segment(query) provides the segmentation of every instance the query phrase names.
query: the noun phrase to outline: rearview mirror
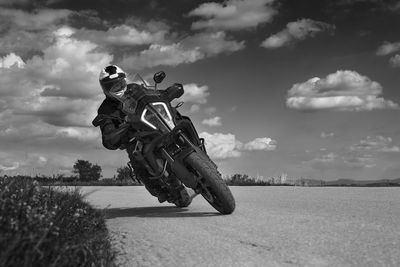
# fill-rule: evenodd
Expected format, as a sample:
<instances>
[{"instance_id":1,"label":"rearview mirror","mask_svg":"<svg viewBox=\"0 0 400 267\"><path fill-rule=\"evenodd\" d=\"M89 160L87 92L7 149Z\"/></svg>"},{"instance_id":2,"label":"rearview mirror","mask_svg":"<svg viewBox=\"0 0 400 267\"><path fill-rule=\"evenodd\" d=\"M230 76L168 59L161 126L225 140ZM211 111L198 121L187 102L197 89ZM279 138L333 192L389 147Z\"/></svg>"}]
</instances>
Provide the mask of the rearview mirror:
<instances>
[{"instance_id":1,"label":"rearview mirror","mask_svg":"<svg viewBox=\"0 0 400 267\"><path fill-rule=\"evenodd\" d=\"M166 75L164 71L158 71L160 72L156 72L154 75L153 79L155 82L157 84L162 82L166 76Z\"/></svg>"}]
</instances>

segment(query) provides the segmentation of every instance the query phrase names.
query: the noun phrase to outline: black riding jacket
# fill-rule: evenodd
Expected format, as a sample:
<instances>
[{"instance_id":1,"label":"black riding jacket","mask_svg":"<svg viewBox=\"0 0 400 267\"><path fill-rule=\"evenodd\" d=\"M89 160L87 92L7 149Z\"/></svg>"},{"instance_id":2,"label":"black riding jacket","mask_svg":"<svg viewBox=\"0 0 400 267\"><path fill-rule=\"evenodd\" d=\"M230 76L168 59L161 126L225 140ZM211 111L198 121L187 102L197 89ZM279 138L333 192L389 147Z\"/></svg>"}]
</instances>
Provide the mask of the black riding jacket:
<instances>
[{"instance_id":1,"label":"black riding jacket","mask_svg":"<svg viewBox=\"0 0 400 267\"><path fill-rule=\"evenodd\" d=\"M129 141L129 133L121 136L117 136L111 135L120 125L122 121L115 119L105 119L100 121L100 126L102 134L102 142L104 147L111 150L116 150L123 144ZM122 110L122 103L107 96L98 109L98 114L109 115L120 118L123 120L125 116ZM184 92L182 84L175 84L165 90L157 90L160 94L160 96L170 101L174 98L180 97ZM127 89L133 89L138 84L129 84Z\"/></svg>"}]
</instances>

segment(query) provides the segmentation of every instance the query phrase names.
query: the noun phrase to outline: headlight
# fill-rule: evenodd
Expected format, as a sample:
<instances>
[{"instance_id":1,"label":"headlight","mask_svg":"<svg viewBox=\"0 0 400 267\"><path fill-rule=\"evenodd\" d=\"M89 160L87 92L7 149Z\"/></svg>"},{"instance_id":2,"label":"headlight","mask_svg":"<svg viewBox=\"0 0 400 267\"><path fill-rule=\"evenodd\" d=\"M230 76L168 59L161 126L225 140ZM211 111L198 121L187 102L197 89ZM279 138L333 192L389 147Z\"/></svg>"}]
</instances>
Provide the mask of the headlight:
<instances>
[{"instance_id":1,"label":"headlight","mask_svg":"<svg viewBox=\"0 0 400 267\"><path fill-rule=\"evenodd\" d=\"M165 125L161 122L159 117L153 111L146 108L143 112L141 116L141 121L143 122L155 130L157 129L161 129L163 131L168 129L165 129ZM158 114L163 120L167 125L170 131L171 130L175 127L172 116L166 104L162 102L156 102L151 104L157 112Z\"/></svg>"}]
</instances>

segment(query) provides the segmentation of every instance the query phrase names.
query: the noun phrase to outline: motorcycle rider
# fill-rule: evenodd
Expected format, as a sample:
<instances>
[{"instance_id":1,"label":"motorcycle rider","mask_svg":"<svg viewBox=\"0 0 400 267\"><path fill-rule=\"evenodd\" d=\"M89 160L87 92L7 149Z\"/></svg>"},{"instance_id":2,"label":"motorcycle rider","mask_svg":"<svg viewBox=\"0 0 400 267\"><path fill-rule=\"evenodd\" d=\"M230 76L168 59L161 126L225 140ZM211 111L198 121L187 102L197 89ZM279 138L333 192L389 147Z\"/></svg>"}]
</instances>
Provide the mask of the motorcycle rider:
<instances>
[{"instance_id":1,"label":"motorcycle rider","mask_svg":"<svg viewBox=\"0 0 400 267\"><path fill-rule=\"evenodd\" d=\"M134 146L133 144L128 144L132 134L129 131L122 135L116 135L114 134L121 125L125 117L123 110L123 104L122 99L126 90L133 90L140 85L133 83L127 84L127 74L119 67L115 65L108 65L100 72L99 81L103 91L106 97L98 109L98 114L97 118L101 115L113 116L116 119L107 118L98 120L95 124L96 118L93 122L93 126L100 126L102 134L102 142L104 147L110 150L122 149L126 148L129 156ZM137 178L142 181L146 188L152 195L157 197L160 203L168 200L168 192L164 190L158 182L149 179L150 175L145 167L130 158L132 164ZM173 91L175 91L175 95L181 96L183 93L183 88L181 84L176 84L166 90L158 90L161 96L167 96ZM179 187L184 190L184 187L178 179L171 177L170 182L175 188Z\"/></svg>"}]
</instances>

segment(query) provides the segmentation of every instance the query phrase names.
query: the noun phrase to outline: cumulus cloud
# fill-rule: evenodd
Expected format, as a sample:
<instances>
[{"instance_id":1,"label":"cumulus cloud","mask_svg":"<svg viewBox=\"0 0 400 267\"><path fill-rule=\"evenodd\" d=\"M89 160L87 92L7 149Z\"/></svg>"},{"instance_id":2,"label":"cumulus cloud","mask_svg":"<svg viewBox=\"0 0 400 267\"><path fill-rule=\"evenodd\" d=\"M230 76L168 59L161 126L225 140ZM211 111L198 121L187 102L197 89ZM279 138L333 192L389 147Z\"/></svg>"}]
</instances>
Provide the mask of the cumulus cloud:
<instances>
[{"instance_id":1,"label":"cumulus cloud","mask_svg":"<svg viewBox=\"0 0 400 267\"><path fill-rule=\"evenodd\" d=\"M10 68L14 66L18 68L23 68L25 64L21 57L20 57L13 53L11 53L1 58L0 59L0 68Z\"/></svg>"},{"instance_id":2,"label":"cumulus cloud","mask_svg":"<svg viewBox=\"0 0 400 267\"><path fill-rule=\"evenodd\" d=\"M200 136L205 139L206 148L208 153L212 159L218 160L232 158L240 157L244 151L252 151L261 150L266 151L275 150L278 142L267 137L256 138L253 140L244 144L244 143L236 139L235 135L228 133L229 134L217 133L212 134L205 132L201 132Z\"/></svg>"},{"instance_id":3,"label":"cumulus cloud","mask_svg":"<svg viewBox=\"0 0 400 267\"><path fill-rule=\"evenodd\" d=\"M378 83L365 76L361 75L354 71L344 70L340 70L321 79L317 77L310 79L303 83L294 84L288 92L288 96L285 104L290 108L301 110L324 110L347 111L357 111L379 109L398 109L399 105L389 100L379 97L382 93L382 86Z\"/></svg>"},{"instance_id":4,"label":"cumulus cloud","mask_svg":"<svg viewBox=\"0 0 400 267\"><path fill-rule=\"evenodd\" d=\"M400 54L398 54L394 55L393 57L391 57L389 61L392 66L395 67L400 67Z\"/></svg>"},{"instance_id":5,"label":"cumulus cloud","mask_svg":"<svg viewBox=\"0 0 400 267\"><path fill-rule=\"evenodd\" d=\"M73 35L79 39L89 40L93 42L98 44L102 44L118 46L132 46L148 44L156 43L160 43L164 41L165 35L168 31L164 30L152 32L145 30L140 30L135 27L124 24L109 28L107 31L96 30L90 29L80 29Z\"/></svg>"},{"instance_id":6,"label":"cumulus cloud","mask_svg":"<svg viewBox=\"0 0 400 267\"><path fill-rule=\"evenodd\" d=\"M98 75L100 66L106 65L112 60L112 56L107 53L99 51L98 46L90 41L80 41L72 37L74 30L66 26L53 32L54 41L51 45L42 51L42 55L37 55L24 61L16 53L11 53L0 59L0 98L0 117L2 122L0 126L0 137L1 151L7 148L20 149L27 147L50 147L57 144L57 148L67 147L97 147L100 139L99 129L89 128L91 122L102 99L102 92L98 84ZM21 169L22 163L15 159Z\"/></svg>"},{"instance_id":7,"label":"cumulus cloud","mask_svg":"<svg viewBox=\"0 0 400 267\"><path fill-rule=\"evenodd\" d=\"M277 146L277 142L274 140L270 138L266 137L261 137L263 138L257 138L245 144L244 143L243 149L246 150L250 151L259 150L264 150L266 151L275 150Z\"/></svg>"},{"instance_id":8,"label":"cumulus cloud","mask_svg":"<svg viewBox=\"0 0 400 267\"><path fill-rule=\"evenodd\" d=\"M376 54L380 56L384 56L387 55L400 51L400 42L392 42L394 43L389 42L385 42L377 49Z\"/></svg>"},{"instance_id":9,"label":"cumulus cloud","mask_svg":"<svg viewBox=\"0 0 400 267\"><path fill-rule=\"evenodd\" d=\"M227 134L218 133L210 134L206 132L201 132L200 136L205 139L205 143L207 151L210 157L214 159L223 159L240 157L241 153L239 149L242 145L238 140L237 142L235 135L229 133Z\"/></svg>"},{"instance_id":10,"label":"cumulus cloud","mask_svg":"<svg viewBox=\"0 0 400 267\"><path fill-rule=\"evenodd\" d=\"M204 3L195 9L189 12L189 16L195 16L203 18L203 20L197 21L192 24L192 29L202 29L207 28L207 29L230 30L239 30L249 28L253 28L260 24L264 23L271 22L273 18L278 12L273 6L274 0L229 0L221 4L213 2Z\"/></svg>"},{"instance_id":11,"label":"cumulus cloud","mask_svg":"<svg viewBox=\"0 0 400 267\"><path fill-rule=\"evenodd\" d=\"M0 92L0 95L4 96L17 95L28 97L36 97L40 96L47 97L90 98L99 95L98 78L99 68L109 63L112 59L111 55L97 51L98 46L88 41L79 41L69 36L71 29L66 28L62 28L53 33L56 39L54 43L43 51L43 56L34 56L25 63L14 54L9 54L7 58L13 58L21 68L12 70L5 68L0 69L2 76L1 81L4 86Z\"/></svg>"},{"instance_id":12,"label":"cumulus cloud","mask_svg":"<svg viewBox=\"0 0 400 267\"><path fill-rule=\"evenodd\" d=\"M400 147L398 146L393 146L392 143L393 139L389 137L379 136L371 137L373 136L367 136L367 137L359 141L360 142L349 147L351 151L372 152L388 152L399 153L400 151Z\"/></svg>"},{"instance_id":13,"label":"cumulus cloud","mask_svg":"<svg viewBox=\"0 0 400 267\"><path fill-rule=\"evenodd\" d=\"M213 127L214 126L220 126L222 125L221 120L222 119L218 116L215 117L207 119L205 119L202 121L202 125L203 124Z\"/></svg>"},{"instance_id":14,"label":"cumulus cloud","mask_svg":"<svg viewBox=\"0 0 400 267\"><path fill-rule=\"evenodd\" d=\"M36 9L30 12L9 8L0 8L0 30L2 34L2 38L0 40L0 53L5 54L12 52L24 57L29 56L33 53L39 53L53 42L54 38L52 32L61 24L68 22L71 17L76 12L64 9Z\"/></svg>"},{"instance_id":15,"label":"cumulus cloud","mask_svg":"<svg viewBox=\"0 0 400 267\"><path fill-rule=\"evenodd\" d=\"M262 42L261 46L265 48L272 49L277 48L288 45L296 41L305 39L308 37L314 37L317 33L325 31L333 31L335 28L335 26L328 24L324 22L316 21L309 19L301 19L294 22L289 22L284 30L281 31L276 34L272 35L266 39Z\"/></svg>"},{"instance_id":16,"label":"cumulus cloud","mask_svg":"<svg viewBox=\"0 0 400 267\"><path fill-rule=\"evenodd\" d=\"M153 44L147 49L142 51L138 54L132 55L125 55L122 60L119 64L124 67L128 69L134 69L138 70L152 67L161 65L172 66L176 66L180 64L187 63L192 63L198 60L204 58L198 48L190 49L185 48L179 43L175 43L170 45Z\"/></svg>"},{"instance_id":17,"label":"cumulus cloud","mask_svg":"<svg viewBox=\"0 0 400 267\"><path fill-rule=\"evenodd\" d=\"M205 58L217 55L221 53L234 52L243 49L245 46L244 41L240 42L229 39L224 32L219 32L215 33L200 33L184 38L182 41L170 44L151 44L148 49L146 49L134 55L125 55L120 64L120 65L130 69L134 69L138 70L162 65L169 66L175 66L186 63L192 63Z\"/></svg>"},{"instance_id":18,"label":"cumulus cloud","mask_svg":"<svg viewBox=\"0 0 400 267\"><path fill-rule=\"evenodd\" d=\"M191 84L184 84L183 86L184 90L184 94L178 99L175 101L180 101L193 103L200 104L205 104L207 101L207 97L210 95L208 86L204 85L200 86L194 83L189 83Z\"/></svg>"}]
</instances>

